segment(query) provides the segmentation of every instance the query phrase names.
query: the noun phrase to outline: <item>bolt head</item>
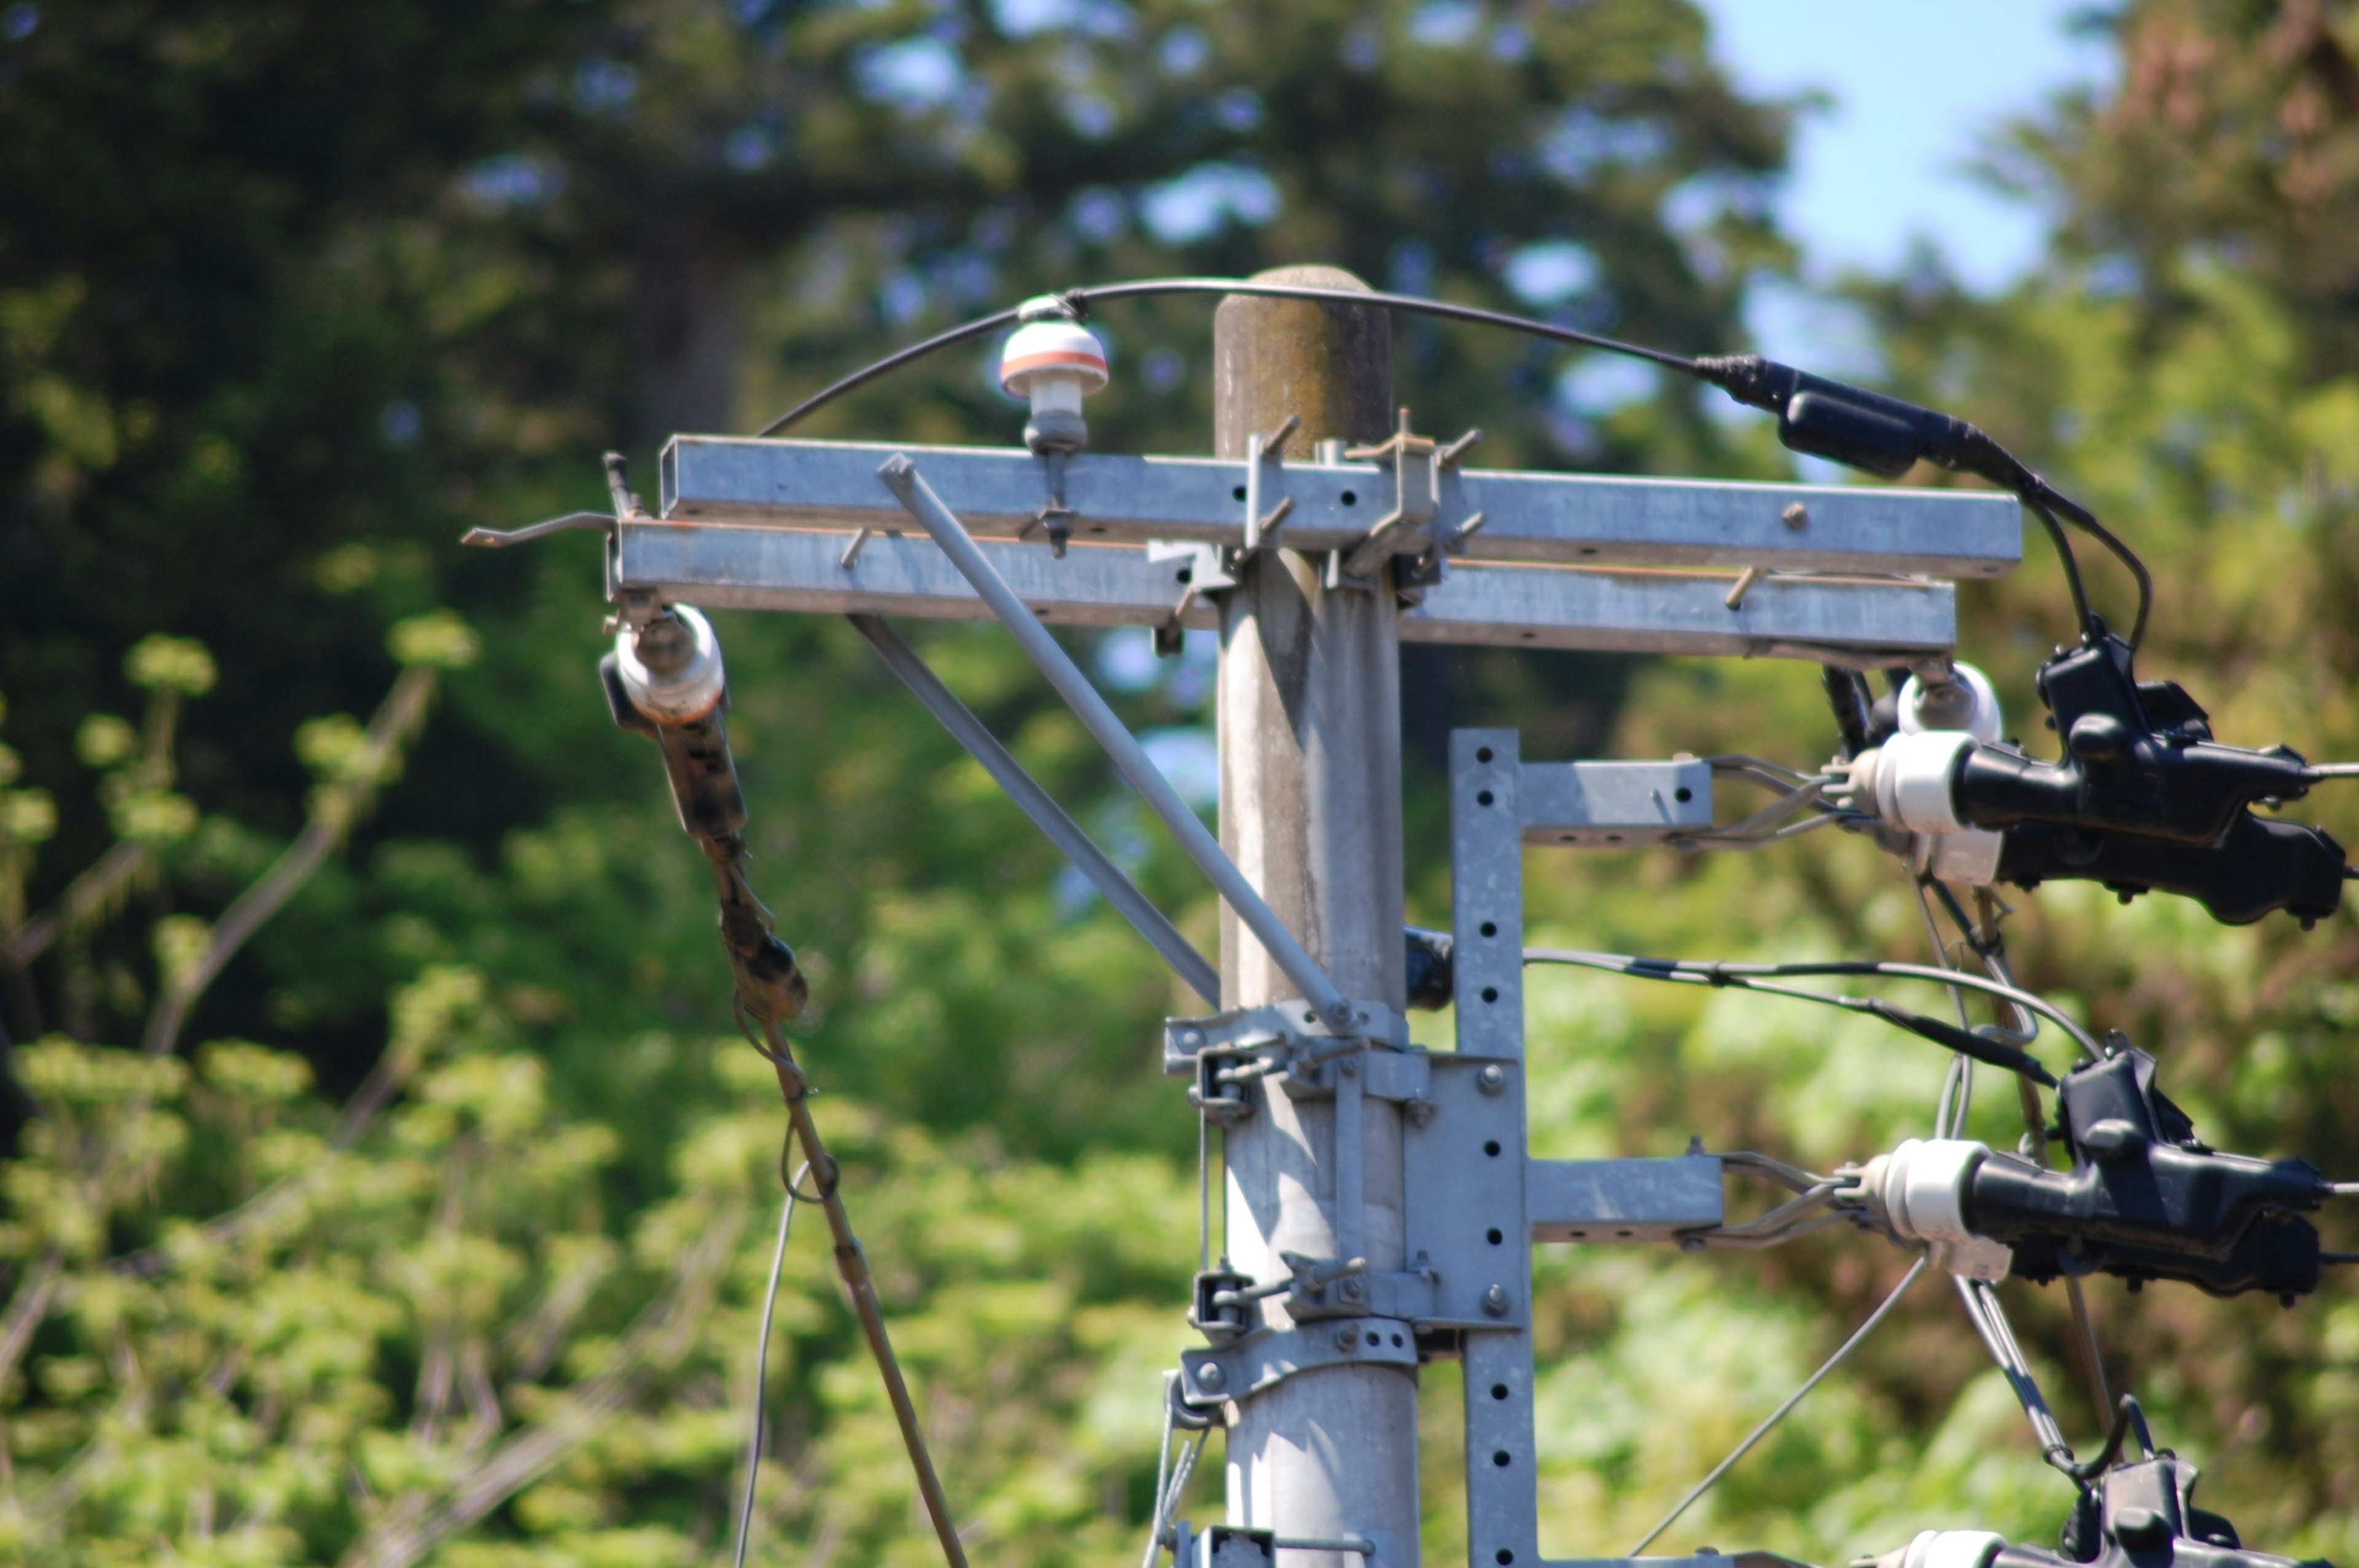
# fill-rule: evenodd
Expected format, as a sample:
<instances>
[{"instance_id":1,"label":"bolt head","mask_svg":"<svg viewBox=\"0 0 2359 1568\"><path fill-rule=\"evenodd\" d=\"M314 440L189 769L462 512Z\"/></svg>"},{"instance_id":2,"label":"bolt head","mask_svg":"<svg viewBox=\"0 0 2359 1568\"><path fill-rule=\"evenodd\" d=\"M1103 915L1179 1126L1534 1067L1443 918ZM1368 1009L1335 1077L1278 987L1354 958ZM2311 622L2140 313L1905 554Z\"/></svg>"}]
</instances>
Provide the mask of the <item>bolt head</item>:
<instances>
[{"instance_id":1,"label":"bolt head","mask_svg":"<svg viewBox=\"0 0 2359 1568\"><path fill-rule=\"evenodd\" d=\"M1495 1283L1488 1287L1482 1299L1482 1306L1486 1314L1495 1317L1505 1317L1510 1309L1510 1302L1506 1292L1502 1285Z\"/></svg>"},{"instance_id":2,"label":"bolt head","mask_svg":"<svg viewBox=\"0 0 2359 1568\"><path fill-rule=\"evenodd\" d=\"M1336 1330L1336 1342L1339 1347L1348 1351L1355 1347L1359 1338L1359 1331L1356 1325L1347 1325Z\"/></svg>"},{"instance_id":3,"label":"bolt head","mask_svg":"<svg viewBox=\"0 0 2359 1568\"><path fill-rule=\"evenodd\" d=\"M1364 1281L1356 1277L1350 1277L1343 1281L1340 1287L1341 1293L1344 1299L1355 1302L1361 1300L1364 1293Z\"/></svg>"},{"instance_id":4,"label":"bolt head","mask_svg":"<svg viewBox=\"0 0 2359 1568\"><path fill-rule=\"evenodd\" d=\"M1197 1378L1198 1382L1206 1389L1216 1390L1225 1385L1225 1373L1223 1368L1217 1362L1206 1362L1200 1367Z\"/></svg>"},{"instance_id":5,"label":"bolt head","mask_svg":"<svg viewBox=\"0 0 2359 1568\"><path fill-rule=\"evenodd\" d=\"M1504 1092L1506 1081L1504 1068L1496 1064L1488 1064L1478 1071L1476 1082L1479 1091L1487 1096L1496 1096Z\"/></svg>"},{"instance_id":6,"label":"bolt head","mask_svg":"<svg viewBox=\"0 0 2359 1568\"><path fill-rule=\"evenodd\" d=\"M1790 530L1800 531L1808 525L1810 516L1807 505L1798 501L1788 504L1780 514L1781 519Z\"/></svg>"},{"instance_id":7,"label":"bolt head","mask_svg":"<svg viewBox=\"0 0 2359 1568\"><path fill-rule=\"evenodd\" d=\"M1179 1039L1181 1044L1191 1049L1199 1047L1203 1044L1204 1037L1201 1030L1190 1028L1180 1032Z\"/></svg>"}]
</instances>

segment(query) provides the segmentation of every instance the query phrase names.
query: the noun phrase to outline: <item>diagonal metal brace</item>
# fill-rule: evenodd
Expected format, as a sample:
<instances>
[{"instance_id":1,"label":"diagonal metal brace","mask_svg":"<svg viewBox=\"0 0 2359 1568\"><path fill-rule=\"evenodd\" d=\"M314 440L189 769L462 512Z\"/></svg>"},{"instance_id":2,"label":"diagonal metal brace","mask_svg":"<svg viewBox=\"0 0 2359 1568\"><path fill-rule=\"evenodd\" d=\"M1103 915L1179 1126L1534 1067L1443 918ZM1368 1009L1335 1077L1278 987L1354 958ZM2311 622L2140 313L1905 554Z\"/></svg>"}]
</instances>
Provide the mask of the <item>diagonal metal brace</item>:
<instances>
[{"instance_id":1,"label":"diagonal metal brace","mask_svg":"<svg viewBox=\"0 0 2359 1568\"><path fill-rule=\"evenodd\" d=\"M890 624L876 615L854 614L847 617L888 665L1050 840L1196 992L1216 1006L1220 999L1219 972L1121 871L941 681Z\"/></svg>"},{"instance_id":2,"label":"diagonal metal brace","mask_svg":"<svg viewBox=\"0 0 2359 1568\"><path fill-rule=\"evenodd\" d=\"M1350 1001L1300 943L1156 766L1088 678L978 548L965 527L924 481L906 455L896 454L877 470L881 479L1002 622L1129 782L1187 851L1282 971L1301 989L1312 1010L1338 1029L1353 1029L1360 1022Z\"/></svg>"}]
</instances>

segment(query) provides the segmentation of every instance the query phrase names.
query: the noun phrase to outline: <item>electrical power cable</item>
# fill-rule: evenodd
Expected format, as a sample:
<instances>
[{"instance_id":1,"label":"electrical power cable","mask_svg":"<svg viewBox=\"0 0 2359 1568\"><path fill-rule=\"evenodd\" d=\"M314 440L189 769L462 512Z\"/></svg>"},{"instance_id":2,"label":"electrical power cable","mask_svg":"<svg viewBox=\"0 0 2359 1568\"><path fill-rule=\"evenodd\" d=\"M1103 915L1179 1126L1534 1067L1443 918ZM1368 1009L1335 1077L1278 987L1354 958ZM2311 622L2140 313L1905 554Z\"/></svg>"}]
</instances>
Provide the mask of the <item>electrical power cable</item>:
<instances>
[{"instance_id":1,"label":"electrical power cable","mask_svg":"<svg viewBox=\"0 0 2359 1568\"><path fill-rule=\"evenodd\" d=\"M1879 998L1850 997L1770 983L1770 977L1875 975L1962 986L2013 1000L2057 1022L2094 1057L2104 1054L2084 1029L2036 994L1964 972L1908 964L1874 961L1776 964L1661 959L1560 948L1526 947L1524 962L1577 966L1666 982L1747 989L1872 1015L1955 1052L2051 1087L2056 1080L2038 1059L2018 1048L1908 1011Z\"/></svg>"},{"instance_id":2,"label":"electrical power cable","mask_svg":"<svg viewBox=\"0 0 2359 1568\"><path fill-rule=\"evenodd\" d=\"M1256 297L1376 308L1509 330L1555 343L1618 354L1664 366L1720 387L1737 402L1779 414L1781 437L1790 448L1897 478L1919 459L1978 476L2013 494L2042 521L2065 572L2079 626L2086 633L2098 629L2073 551L2056 514L2112 552L2133 576L2139 592L2129 645L2141 643L2154 597L2151 573L2124 541L1978 427L1939 412L1750 355L1696 358L1518 315L1391 292L1212 277L1169 277L1072 288L972 319L873 362L821 389L761 427L756 437L772 437L853 390L944 349L1016 324L1040 309L1084 321L1093 305L1120 300L1177 296Z\"/></svg>"},{"instance_id":3,"label":"electrical power cable","mask_svg":"<svg viewBox=\"0 0 2359 1568\"><path fill-rule=\"evenodd\" d=\"M1624 1555L1632 1559L1638 1556L1791 1411L1799 1403L1862 1344L1897 1305L1904 1294L1927 1270L1930 1255L1920 1254L1891 1292L1860 1326L1811 1376L1745 1437Z\"/></svg>"},{"instance_id":4,"label":"electrical power cable","mask_svg":"<svg viewBox=\"0 0 2359 1568\"><path fill-rule=\"evenodd\" d=\"M734 1568L744 1568L754 1511L758 1473L765 1439L766 1362L782 1268L801 1181L810 1169L808 1162L786 1187L775 1246L761 1308L752 1396L753 1418L747 1454L745 1481L735 1537Z\"/></svg>"},{"instance_id":5,"label":"electrical power cable","mask_svg":"<svg viewBox=\"0 0 2359 1568\"><path fill-rule=\"evenodd\" d=\"M1188 295L1245 296L1365 306L1513 330L1572 346L1584 347L1648 360L1694 375L1698 362L1690 357L1507 313L1382 291L1272 284L1213 277L1172 277L1080 287L1050 295L1075 320L1086 320L1093 304L1123 299ZM910 362L1021 320L1025 307L1016 307L968 321L870 363L824 388L786 411L756 432L757 438L774 436L831 402Z\"/></svg>"}]
</instances>

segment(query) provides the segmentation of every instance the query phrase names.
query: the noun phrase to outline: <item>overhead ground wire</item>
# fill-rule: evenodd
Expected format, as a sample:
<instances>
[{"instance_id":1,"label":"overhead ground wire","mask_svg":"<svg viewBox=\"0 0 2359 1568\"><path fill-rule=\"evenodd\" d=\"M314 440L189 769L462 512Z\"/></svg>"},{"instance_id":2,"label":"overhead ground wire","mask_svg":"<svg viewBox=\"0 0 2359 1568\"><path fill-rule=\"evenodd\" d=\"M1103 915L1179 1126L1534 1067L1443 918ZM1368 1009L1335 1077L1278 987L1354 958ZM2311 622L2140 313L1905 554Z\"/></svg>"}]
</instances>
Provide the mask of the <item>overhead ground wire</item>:
<instances>
[{"instance_id":1,"label":"overhead ground wire","mask_svg":"<svg viewBox=\"0 0 2359 1568\"><path fill-rule=\"evenodd\" d=\"M1711 363L1698 358L1513 313L1386 291L1269 283L1247 279L1192 276L1148 279L1077 287L1045 297L1076 320L1086 319L1093 305L1118 300L1176 296L1245 296L1377 308L1504 330L1548 341L1647 361L1733 391ZM2133 549L2087 511L1995 442L1986 442L1996 468L1976 463L1972 470L2011 492L2040 519L2063 568L2080 630L2096 628L2076 557L2057 514L2116 556L2137 585L2137 608L2129 642L2133 649L2141 642L2153 600L2152 575ZM772 437L854 390L940 351L1023 321L1027 307L1018 306L979 317L884 356L825 386L762 427L756 437Z\"/></svg>"}]
</instances>

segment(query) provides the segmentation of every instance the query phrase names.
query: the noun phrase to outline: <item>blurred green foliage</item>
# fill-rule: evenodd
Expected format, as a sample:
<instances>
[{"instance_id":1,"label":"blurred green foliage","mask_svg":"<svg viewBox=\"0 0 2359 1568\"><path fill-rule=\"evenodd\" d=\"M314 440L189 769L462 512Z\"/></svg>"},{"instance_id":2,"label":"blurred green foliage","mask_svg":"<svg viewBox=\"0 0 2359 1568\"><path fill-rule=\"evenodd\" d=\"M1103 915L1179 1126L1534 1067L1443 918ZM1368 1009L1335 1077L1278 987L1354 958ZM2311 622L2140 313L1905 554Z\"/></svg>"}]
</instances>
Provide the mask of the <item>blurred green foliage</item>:
<instances>
[{"instance_id":1,"label":"blurred green foliage","mask_svg":"<svg viewBox=\"0 0 2359 1568\"><path fill-rule=\"evenodd\" d=\"M1702 350L1731 344L1745 287L1792 258L1763 214L1788 113L1731 92L1684 3L810 5L673 1L87 4L0 8L0 1015L14 1044L12 1145L0 1174L0 1562L639 1564L711 1561L726 1545L742 1466L781 1124L766 1067L730 1035L708 886L644 747L603 715L594 555L584 540L470 557L459 530L603 503L593 453L686 427L744 428L875 351L1027 291L1102 277L1329 259L1376 280ZM1137 1551L1154 1470L1158 1379L1182 1334L1194 1122L1153 1066L1154 1022L1190 1001L840 625L723 614L761 886L814 980L801 1050L941 1466L980 1563L1097 1563ZM2120 89L2060 103L1998 147L1999 170L2064 217L2051 265L2001 298L1973 297L1926 265L1852 286L1893 387L1983 422L2138 542L2162 585L2142 673L2186 681L2228 741L2359 757L2359 356L2346 287L2359 37L2352 5L2136 0L2119 12ZM1559 1556L1621 1551L1865 1315L1907 1260L1847 1234L1756 1255L1549 1250L1537 1299L1544 1541ZM2049 886L2009 926L2026 979L2148 1047L2209 1139L2359 1175L2359 929L2219 928L2188 905ZM1769 1000L1547 971L1531 984L1534 1152L1569 1156L1756 1146L1823 1169L1926 1130L1943 1062L1887 1030ZM2049 1540L2067 1498L1938 1278L1665 1540L1838 1560L1950 1525ZM2359 1550L2359 1299L2336 1282L2299 1307L2096 1287L2108 1362L2256 1545L2347 1558ZM1453 720L1520 723L1532 756L1746 750L1809 764L1834 740L1810 666L1481 656L1409 663L1413 917L1447 922L1433 749ZM1532 939L1695 956L1926 955L1907 883L1866 843L1821 837L1751 857L1535 856ZM798 1223L772 1350L758 1561L919 1564L933 1552L817 1227ZM1759 422L1513 341L1416 327L1399 333L1397 388L1435 426L1483 425L1487 462L1764 475L1784 470ZM1001 638L951 627L923 639L941 673L1207 946L1211 903ZM1116 387L1091 410L1103 448L1200 450L1210 423L1201 311L1143 305L1109 315ZM1018 421L972 353L845 401L810 433L1006 442ZM2027 725L2032 665L2066 627L2060 579L2037 556L2009 582L1966 589L1967 648ZM1158 665L1113 637L1082 648L1139 727L1201 731L1206 650ZM1455 1368L1425 1369L1427 1554L1459 1561ZM2091 1432L2054 1291L2005 1292L2068 1429ZM2011 1145L2013 1104L1985 1083L1973 1131ZM2299 809L2359 843L2359 802L2324 795ZM240 923L282 885L293 901L247 938Z\"/></svg>"}]
</instances>

